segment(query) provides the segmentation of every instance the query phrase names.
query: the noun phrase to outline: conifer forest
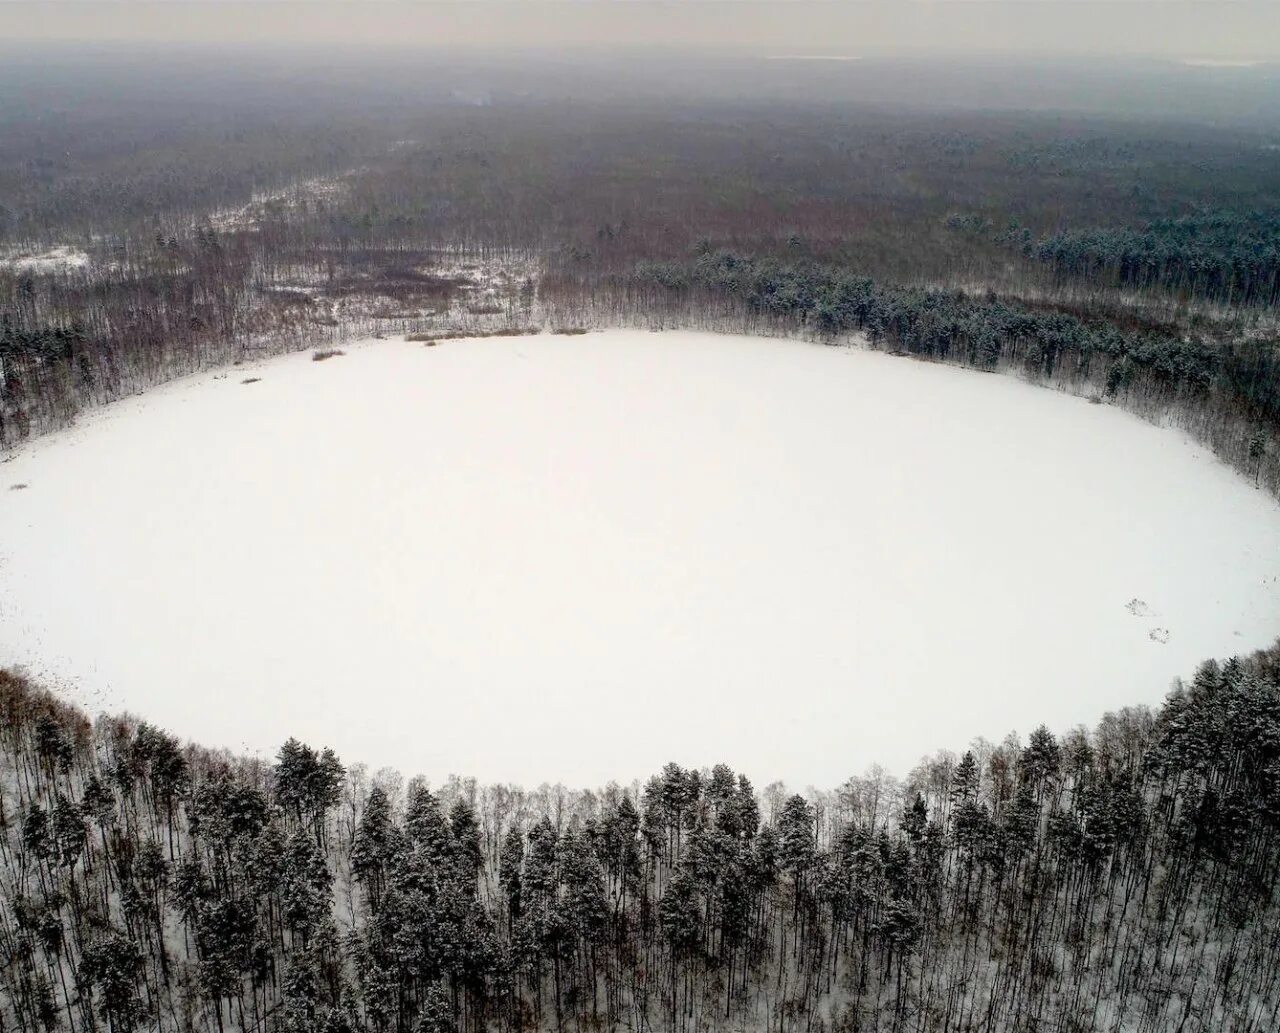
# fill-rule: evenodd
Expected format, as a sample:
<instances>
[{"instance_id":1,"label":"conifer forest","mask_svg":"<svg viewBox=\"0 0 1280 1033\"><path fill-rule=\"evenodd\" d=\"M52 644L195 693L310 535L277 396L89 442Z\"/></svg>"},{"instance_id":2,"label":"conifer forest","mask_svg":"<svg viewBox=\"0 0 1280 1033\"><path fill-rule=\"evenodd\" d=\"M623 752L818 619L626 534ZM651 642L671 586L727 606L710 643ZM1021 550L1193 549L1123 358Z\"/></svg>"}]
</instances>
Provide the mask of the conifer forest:
<instances>
[{"instance_id":1,"label":"conifer forest","mask_svg":"<svg viewBox=\"0 0 1280 1033\"><path fill-rule=\"evenodd\" d=\"M331 752L289 739L269 764L188 747L144 722L122 717L94 722L16 675L3 680L4 770L16 790L6 801L4 921L6 1028L371 1030L588 1029L1273 1029L1277 1019L1277 836L1280 829L1280 650L1204 665L1155 712L1129 707L1061 738L1041 726L1027 737L928 758L902 782L879 773L809 797L759 789L725 763L694 770L671 764L642 783L571 792L452 780L438 789L344 764Z\"/></svg>"}]
</instances>

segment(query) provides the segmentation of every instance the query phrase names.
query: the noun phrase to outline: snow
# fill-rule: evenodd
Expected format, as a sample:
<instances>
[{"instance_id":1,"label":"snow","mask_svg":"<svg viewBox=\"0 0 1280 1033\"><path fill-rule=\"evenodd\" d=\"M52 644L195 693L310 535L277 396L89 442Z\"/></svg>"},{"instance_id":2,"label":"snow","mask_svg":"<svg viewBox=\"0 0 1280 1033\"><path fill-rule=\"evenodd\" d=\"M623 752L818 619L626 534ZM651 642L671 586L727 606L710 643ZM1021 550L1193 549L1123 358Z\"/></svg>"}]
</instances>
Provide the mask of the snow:
<instances>
[{"instance_id":1,"label":"snow","mask_svg":"<svg viewBox=\"0 0 1280 1033\"><path fill-rule=\"evenodd\" d=\"M282 189L255 192L247 204L214 212L208 221L213 228L222 231L252 230L269 214L297 213L315 204L331 203L344 197L350 189L350 179L361 170L354 169L339 175L313 177L297 181Z\"/></svg>"},{"instance_id":2,"label":"snow","mask_svg":"<svg viewBox=\"0 0 1280 1033\"><path fill-rule=\"evenodd\" d=\"M0 259L0 269L7 269L20 273L47 274L82 269L89 263L89 256L84 252L68 246L61 245L36 254L16 253Z\"/></svg>"},{"instance_id":3,"label":"snow","mask_svg":"<svg viewBox=\"0 0 1280 1033\"><path fill-rule=\"evenodd\" d=\"M399 340L360 342L326 363L299 354L185 380L93 413L72 430L38 440L0 465L0 663L21 663L94 710L125 708L206 745L272 753L290 733L345 758L427 775L587 785L646 776L671 759L690 766L726 761L757 780L832 786L876 761L903 775L922 754L1047 723L1059 732L1123 705L1160 702L1174 675L1189 675L1200 660L1268 645L1280 628L1280 509L1183 435L1022 381L853 349L715 334L614 331L587 335L453 340L429 348Z\"/></svg>"}]
</instances>

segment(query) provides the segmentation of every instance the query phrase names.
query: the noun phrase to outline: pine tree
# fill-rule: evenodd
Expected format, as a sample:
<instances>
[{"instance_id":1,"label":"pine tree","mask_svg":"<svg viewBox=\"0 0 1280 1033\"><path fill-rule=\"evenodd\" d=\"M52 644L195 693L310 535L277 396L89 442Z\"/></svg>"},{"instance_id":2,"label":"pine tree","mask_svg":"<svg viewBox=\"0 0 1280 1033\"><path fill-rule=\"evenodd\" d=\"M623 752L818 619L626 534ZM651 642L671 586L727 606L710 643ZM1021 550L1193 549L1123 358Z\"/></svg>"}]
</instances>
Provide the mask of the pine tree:
<instances>
[{"instance_id":1,"label":"pine tree","mask_svg":"<svg viewBox=\"0 0 1280 1033\"><path fill-rule=\"evenodd\" d=\"M103 1018L113 1029L128 1033L142 1024L148 1012L137 988L143 966L141 953L128 937L114 931L107 931L87 942L82 949L77 978L85 993L92 995Z\"/></svg>"},{"instance_id":2,"label":"pine tree","mask_svg":"<svg viewBox=\"0 0 1280 1033\"><path fill-rule=\"evenodd\" d=\"M371 909L377 910L385 884L386 866L394 848L396 832L391 822L390 805L385 792L379 787L375 787L371 792L355 834L351 854L352 873L365 886Z\"/></svg>"},{"instance_id":3,"label":"pine tree","mask_svg":"<svg viewBox=\"0 0 1280 1033\"><path fill-rule=\"evenodd\" d=\"M499 866L499 883L507 897L508 932L512 929L521 916L522 883L522 867L524 859L524 836L518 828L511 828L504 837Z\"/></svg>"},{"instance_id":4,"label":"pine tree","mask_svg":"<svg viewBox=\"0 0 1280 1033\"><path fill-rule=\"evenodd\" d=\"M418 1019L414 1027L414 1033L457 1033L457 1026L452 1005L447 994L439 984L433 984L426 991Z\"/></svg>"},{"instance_id":5,"label":"pine tree","mask_svg":"<svg viewBox=\"0 0 1280 1033\"><path fill-rule=\"evenodd\" d=\"M422 851L435 864L444 864L452 852L452 836L437 799L424 784L416 783L410 787L404 825L405 831L412 845Z\"/></svg>"},{"instance_id":6,"label":"pine tree","mask_svg":"<svg viewBox=\"0 0 1280 1033\"><path fill-rule=\"evenodd\" d=\"M463 800L459 798L450 809L449 825L451 852L457 878L462 886L473 892L484 861L480 840L480 832L473 809Z\"/></svg>"}]
</instances>

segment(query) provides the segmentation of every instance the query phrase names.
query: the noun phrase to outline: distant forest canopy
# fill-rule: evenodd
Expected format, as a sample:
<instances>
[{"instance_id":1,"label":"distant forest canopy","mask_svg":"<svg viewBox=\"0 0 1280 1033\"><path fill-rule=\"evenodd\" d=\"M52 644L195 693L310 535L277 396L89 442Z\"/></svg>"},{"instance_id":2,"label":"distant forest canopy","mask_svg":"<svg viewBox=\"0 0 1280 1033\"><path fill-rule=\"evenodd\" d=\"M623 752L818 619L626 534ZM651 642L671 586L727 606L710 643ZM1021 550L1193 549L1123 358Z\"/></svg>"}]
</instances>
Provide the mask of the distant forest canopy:
<instances>
[{"instance_id":1,"label":"distant forest canopy","mask_svg":"<svg viewBox=\"0 0 1280 1033\"><path fill-rule=\"evenodd\" d=\"M1280 492L1276 373L1280 112L1254 105L1274 73L1153 67L1054 66L1066 82L1093 75L1148 106L1142 119L1053 110L1006 111L1014 87L1039 107L1042 72L1023 65L933 67L917 62L771 62L722 57L481 62L446 56L430 63L329 54L322 66L304 54L154 54L142 67L118 54L85 51L78 63L19 53L0 73L0 92L20 101L0 109L0 447L69 421L80 408L176 375L272 350L329 344L359 334L633 322L761 327L841 341L858 332L888 350L1030 375L1181 422L1259 483ZM1185 121L1152 115L1167 86L1187 97ZM1207 117L1198 102L1235 96L1241 118ZM736 262L706 279L708 254Z\"/></svg>"},{"instance_id":2,"label":"distant forest canopy","mask_svg":"<svg viewBox=\"0 0 1280 1033\"><path fill-rule=\"evenodd\" d=\"M1274 306L1280 298L1280 208L1266 211L1209 211L1152 221L1139 230L1121 227L1065 230L1035 240L1031 231L1012 223L992 239L1020 246L1022 253L1049 264L1062 274L1086 280L1113 280L1116 284L1141 289L1156 287L1214 304ZM981 233L991 230L990 221L979 216L949 215L947 226L960 233Z\"/></svg>"},{"instance_id":3,"label":"distant forest canopy","mask_svg":"<svg viewBox=\"0 0 1280 1033\"><path fill-rule=\"evenodd\" d=\"M672 764L643 784L574 792L452 780L442 787L343 764L332 752L289 740L272 763L202 750L132 718L89 718L13 673L0 671L0 1020L4 1030L227 1030L435 1033L488 1030L1009 1030L1268 1031L1280 1017L1280 648L1204 666L1156 712L1128 708L1060 738L1047 731L926 758L902 783L876 770L831 792L789 796L777 785L760 792L725 764L697 771Z\"/></svg>"},{"instance_id":4,"label":"distant forest canopy","mask_svg":"<svg viewBox=\"0 0 1280 1033\"><path fill-rule=\"evenodd\" d=\"M1146 118L1116 117L1114 103L1073 111L1067 95L1045 110L1034 99L1056 75L1125 87L1124 69L1059 63L821 62L733 61L713 55L539 59L384 56L377 61L337 53L316 55L197 52L141 55L12 53L0 65L0 95L14 101L0 109L0 191L10 241L40 240L49 235L155 231L151 220L174 215L187 229L221 206L237 206L306 177L352 175L359 188L341 215L364 219L384 237L397 226L456 242L470 230L490 244L541 245L626 219L651 253L663 234L685 231L667 246L684 251L698 235L760 231L784 240L775 220L817 244L940 222L953 211L982 213L1001 227L1014 218L1037 234L1108 225L1134 226L1211 207L1238 211L1280 204L1275 146L1280 143L1280 79L1266 69L1224 73L1135 65L1130 92L1152 102ZM1272 98L1274 113L1246 123L1194 114L1196 98L1221 94L1243 113L1253 93ZM919 266L928 251L918 239L897 244ZM865 274L902 280L899 270L867 267ZM1171 89L1187 113L1171 116Z\"/></svg>"}]
</instances>

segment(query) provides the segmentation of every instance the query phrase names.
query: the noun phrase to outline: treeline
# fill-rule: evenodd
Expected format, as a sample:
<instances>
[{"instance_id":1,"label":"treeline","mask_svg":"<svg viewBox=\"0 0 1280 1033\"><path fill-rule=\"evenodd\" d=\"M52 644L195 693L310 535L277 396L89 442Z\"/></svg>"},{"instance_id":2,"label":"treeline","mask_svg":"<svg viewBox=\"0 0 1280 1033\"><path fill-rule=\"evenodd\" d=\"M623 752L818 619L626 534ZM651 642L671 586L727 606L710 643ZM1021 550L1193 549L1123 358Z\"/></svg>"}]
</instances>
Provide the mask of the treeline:
<instances>
[{"instance_id":1,"label":"treeline","mask_svg":"<svg viewBox=\"0 0 1280 1033\"><path fill-rule=\"evenodd\" d=\"M928 759L901 785L878 773L824 794L760 793L724 764L700 771L670 765L642 786L573 793L451 781L441 788L344 767L331 752L288 741L273 765L202 750L129 718L89 718L11 673L0 675L0 833L0 1029L19 1030L469 1031L535 1029L1017 1030L1264 1031L1280 1022L1280 899L1280 647L1245 658L1207 663L1156 712L1127 709L1058 739L1047 730Z\"/></svg>"},{"instance_id":2,"label":"treeline","mask_svg":"<svg viewBox=\"0 0 1280 1033\"><path fill-rule=\"evenodd\" d=\"M1154 221L1142 230L1126 228L1097 228L1059 232L1036 241L1024 239L1023 250L1064 276L1103 280L1135 289L1159 288L1199 300L1224 305L1275 305L1280 298L1280 210L1262 211L1218 211Z\"/></svg>"},{"instance_id":3,"label":"treeline","mask_svg":"<svg viewBox=\"0 0 1280 1033\"><path fill-rule=\"evenodd\" d=\"M653 321L741 328L744 317L762 327L843 341L856 334L877 348L989 370L1010 370L1178 423L1259 484L1280 493L1280 357L1274 336L1224 334L1201 338L1178 326L977 291L878 282L848 265L817 260L798 238L777 258L698 245L690 258L632 263L615 272L590 254L416 248L407 242L379 243L328 216L323 225L312 221L222 232L207 227L133 243L118 250L110 277L81 271L49 276L0 277L0 447L69 422L84 405L101 403L182 374L259 355L382 333L449 333L515 326L601 326ZM502 283L496 291L477 287L489 280Z\"/></svg>"},{"instance_id":4,"label":"treeline","mask_svg":"<svg viewBox=\"0 0 1280 1033\"><path fill-rule=\"evenodd\" d=\"M438 319L472 282L466 275L439 275L433 267L458 259L444 250L372 245L338 233L320 240L310 233L242 227L223 231L201 223L181 231L125 239L110 251L110 262L43 274L0 271L0 449L71 422L84 407L108 402L189 373L359 336L425 328L441 329ZM527 317L526 306L511 311L512 318ZM480 252L471 261L484 262L493 257Z\"/></svg>"},{"instance_id":5,"label":"treeline","mask_svg":"<svg viewBox=\"0 0 1280 1033\"><path fill-rule=\"evenodd\" d=\"M787 322L828 339L857 332L877 348L988 370L1012 368L1034 379L1117 400L1140 411L1170 415L1254 479L1280 490L1280 466L1276 443L1280 436L1280 351L1275 340L1195 341L1176 331L1081 317L1053 306L1002 299L992 293L880 284L847 269L800 258L788 261L758 258L703 246L690 261L639 264L632 278L697 306L707 296L732 299L748 312Z\"/></svg>"},{"instance_id":6,"label":"treeline","mask_svg":"<svg viewBox=\"0 0 1280 1033\"><path fill-rule=\"evenodd\" d=\"M70 421L84 405L99 404L214 363L235 361L267 331L279 334L282 344L291 339L289 320L256 300L254 252L249 240L201 227L186 236L124 242L112 252L109 271L67 271L45 275L0 273L0 447Z\"/></svg>"},{"instance_id":7,"label":"treeline","mask_svg":"<svg viewBox=\"0 0 1280 1033\"><path fill-rule=\"evenodd\" d=\"M841 341L858 334L876 348L989 370L1004 369L1175 421L1261 485L1280 492L1280 358L1275 339L1261 336L1198 338L1175 326L999 296L991 292L887 284L806 255L802 240L777 259L698 245L693 256L677 261L642 261L616 273L589 257L496 250L473 253L372 244L357 236L326 237L310 225L224 232L202 227L183 237L161 236L120 250L111 279L79 273L8 280L0 274L0 446L70 421L79 410L185 373L258 355L381 333L449 333L511 326L614 325L653 321L742 328L743 317L773 331L796 332ZM488 297L474 289L496 270L503 271L501 292Z\"/></svg>"}]
</instances>

